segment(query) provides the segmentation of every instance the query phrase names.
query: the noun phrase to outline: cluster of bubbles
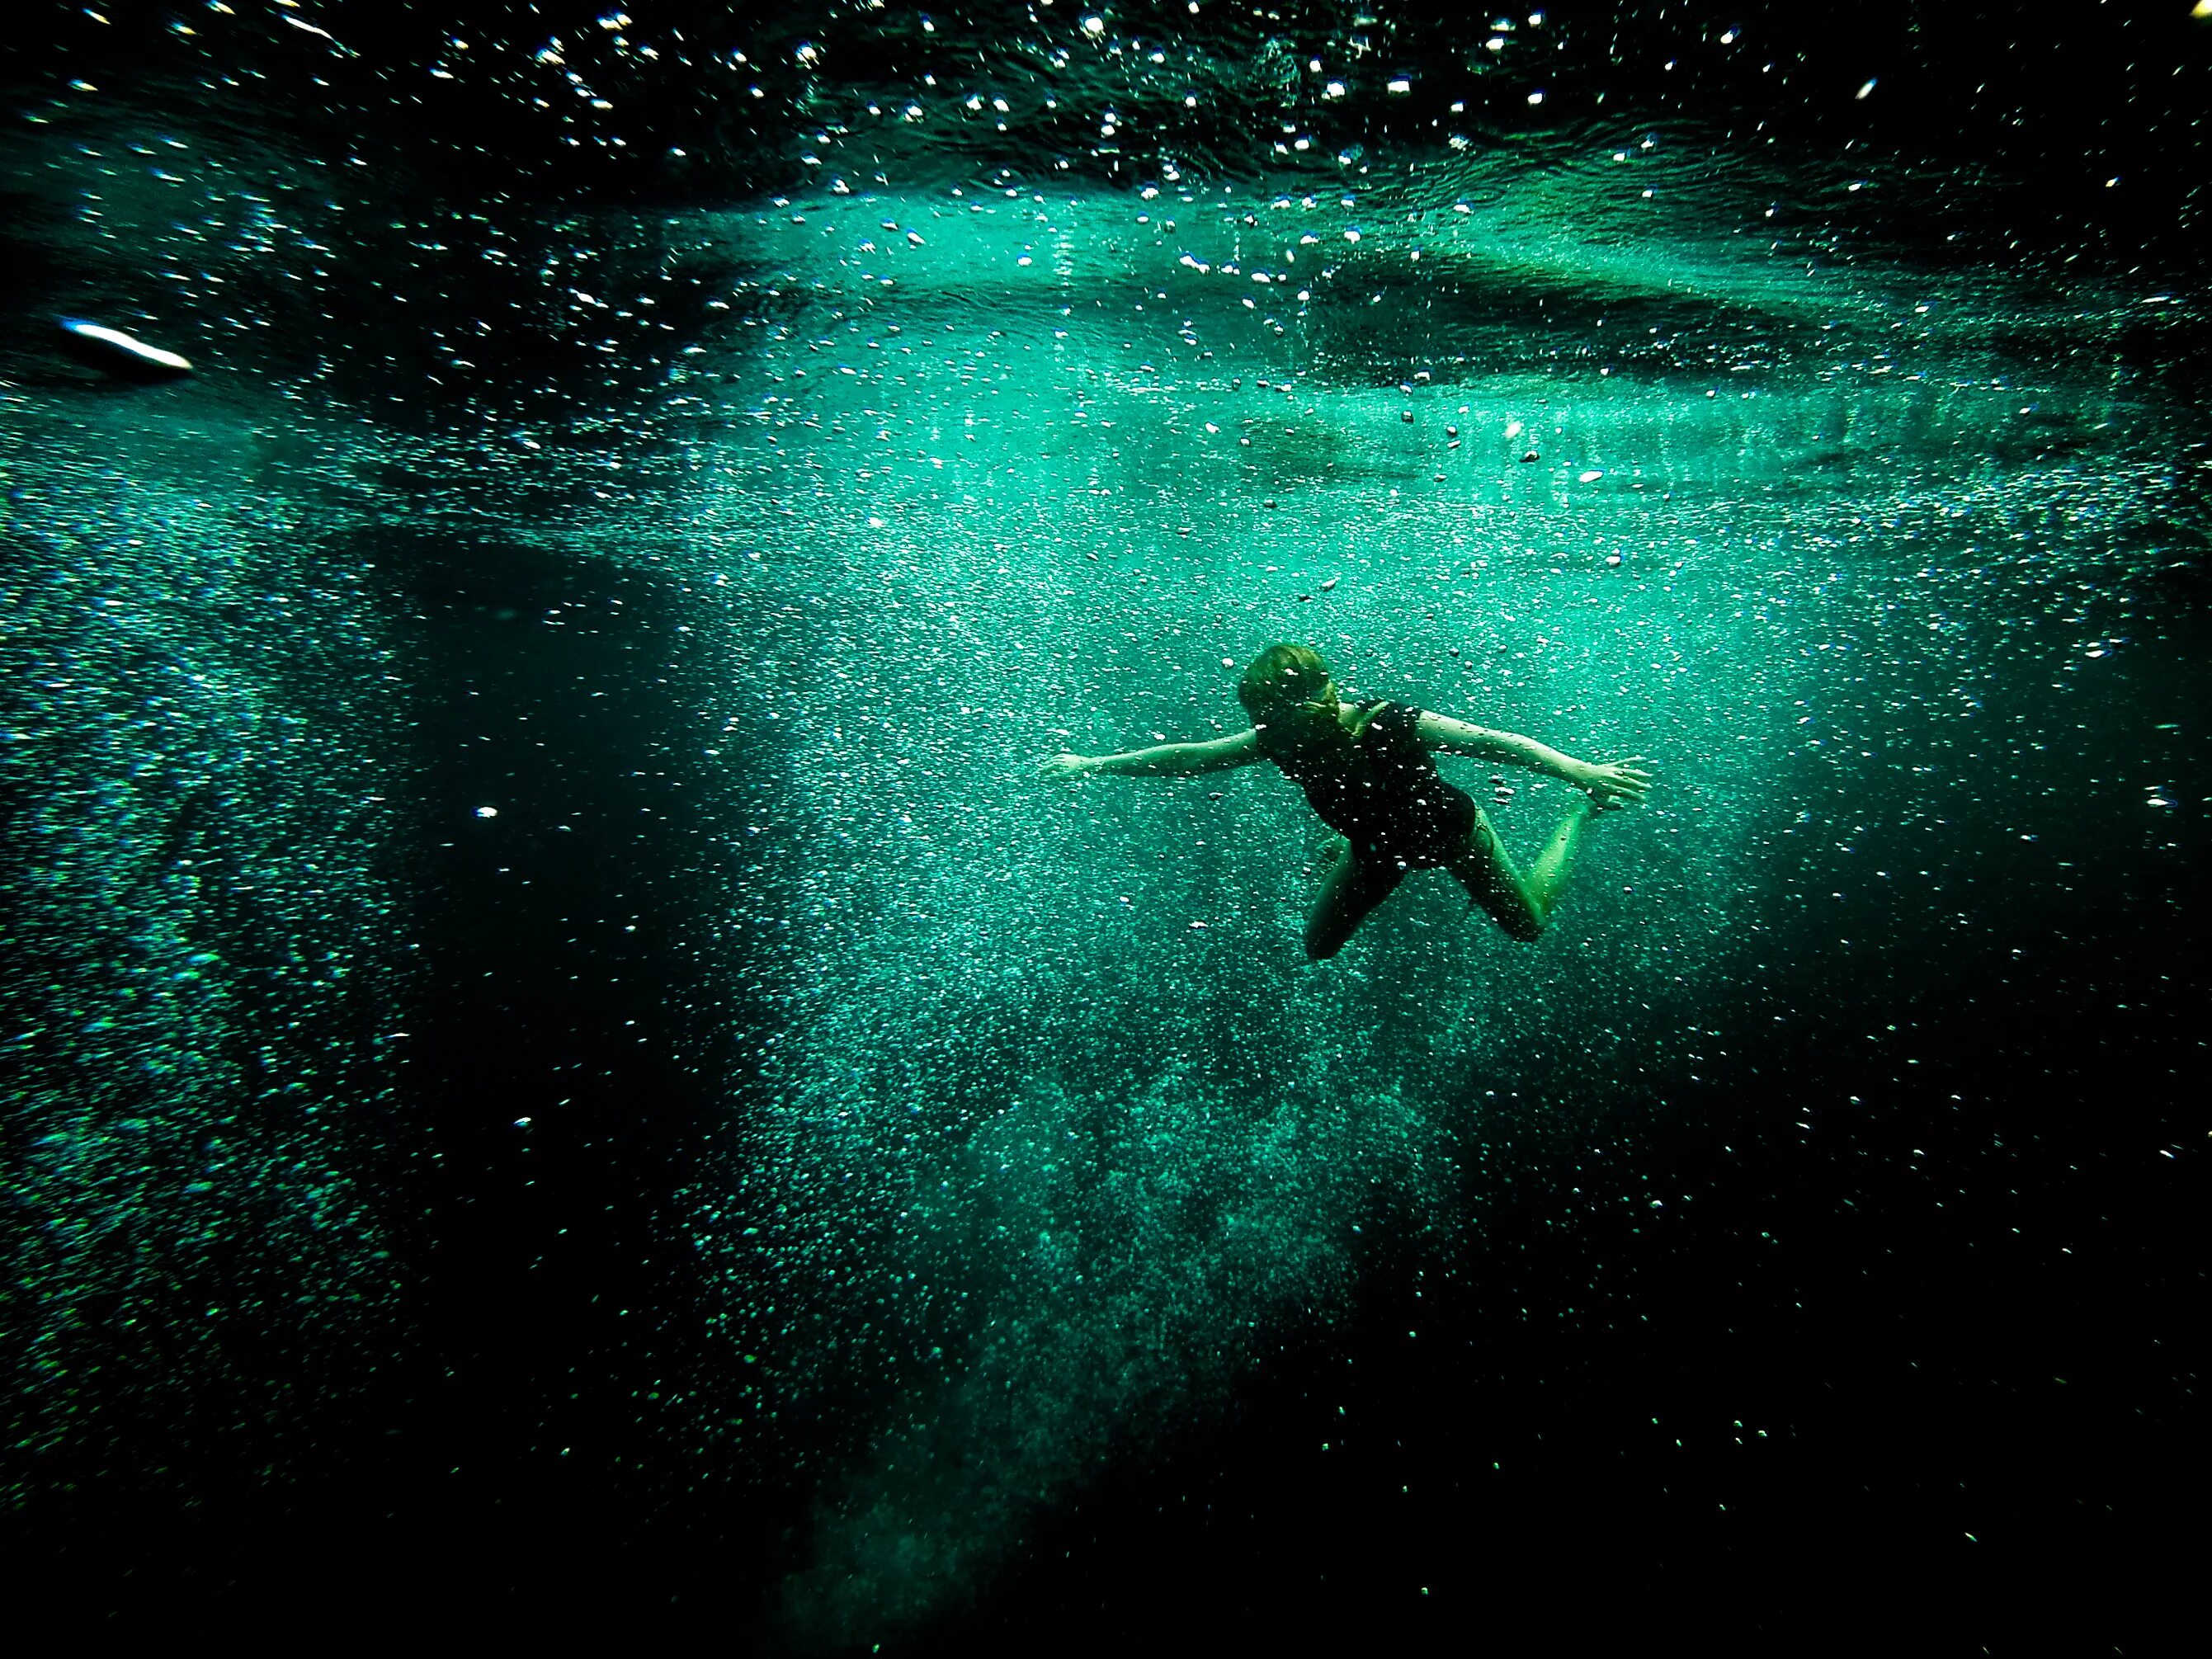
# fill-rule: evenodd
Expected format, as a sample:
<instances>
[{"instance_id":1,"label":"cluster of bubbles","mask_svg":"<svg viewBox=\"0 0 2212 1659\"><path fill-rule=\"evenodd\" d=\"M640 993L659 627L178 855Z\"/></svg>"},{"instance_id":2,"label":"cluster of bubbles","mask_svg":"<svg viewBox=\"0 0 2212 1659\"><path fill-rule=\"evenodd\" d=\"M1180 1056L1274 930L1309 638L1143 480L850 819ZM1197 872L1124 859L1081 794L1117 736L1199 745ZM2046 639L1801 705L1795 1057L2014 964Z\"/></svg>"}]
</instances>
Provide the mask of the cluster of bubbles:
<instances>
[{"instance_id":1,"label":"cluster of bubbles","mask_svg":"<svg viewBox=\"0 0 2212 1659\"><path fill-rule=\"evenodd\" d=\"M155 409L14 398L9 408L7 617L0 638L8 693L0 714L8 904L9 1175L0 1246L11 1289L0 1317L9 1363L9 1497L69 1478L190 1482L230 1458L264 1467L289 1455L303 1422L394 1352L398 1286L368 1186L395 1145L398 981L390 848L401 786L389 748L397 677L365 580L313 491L284 485L271 438L213 410L186 430ZM147 1412L172 1425L158 1461L142 1440Z\"/></svg>"}]
</instances>

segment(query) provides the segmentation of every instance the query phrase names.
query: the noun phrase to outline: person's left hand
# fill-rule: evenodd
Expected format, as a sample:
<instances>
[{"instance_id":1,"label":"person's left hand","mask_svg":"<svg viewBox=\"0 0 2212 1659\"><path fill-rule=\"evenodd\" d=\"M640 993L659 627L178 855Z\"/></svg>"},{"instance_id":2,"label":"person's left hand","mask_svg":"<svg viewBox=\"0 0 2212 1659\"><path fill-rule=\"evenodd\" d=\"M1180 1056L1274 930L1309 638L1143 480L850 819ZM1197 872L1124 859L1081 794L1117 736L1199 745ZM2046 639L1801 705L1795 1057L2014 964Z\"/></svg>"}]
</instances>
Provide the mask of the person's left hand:
<instances>
[{"instance_id":1,"label":"person's left hand","mask_svg":"<svg viewBox=\"0 0 2212 1659\"><path fill-rule=\"evenodd\" d=\"M1650 787L1650 775L1643 757L1629 757L1620 761L1589 765L1578 782L1600 810L1609 810L1643 800Z\"/></svg>"},{"instance_id":2,"label":"person's left hand","mask_svg":"<svg viewBox=\"0 0 2212 1659\"><path fill-rule=\"evenodd\" d=\"M1085 776L1094 769L1096 763L1091 758L1070 752L1062 752L1041 761L1039 769L1042 775L1048 778L1069 778Z\"/></svg>"}]
</instances>

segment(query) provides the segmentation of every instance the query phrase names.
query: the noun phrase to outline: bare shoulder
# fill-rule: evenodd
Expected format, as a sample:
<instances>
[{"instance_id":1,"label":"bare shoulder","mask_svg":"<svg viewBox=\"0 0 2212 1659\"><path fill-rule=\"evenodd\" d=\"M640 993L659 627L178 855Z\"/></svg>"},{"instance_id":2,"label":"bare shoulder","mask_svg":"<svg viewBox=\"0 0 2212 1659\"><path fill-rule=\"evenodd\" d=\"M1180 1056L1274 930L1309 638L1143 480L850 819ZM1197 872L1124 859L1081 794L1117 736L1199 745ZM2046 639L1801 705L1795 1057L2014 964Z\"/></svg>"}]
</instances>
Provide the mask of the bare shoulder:
<instances>
[{"instance_id":1,"label":"bare shoulder","mask_svg":"<svg viewBox=\"0 0 2212 1659\"><path fill-rule=\"evenodd\" d=\"M1342 726L1355 742L1374 721L1394 706L1383 699L1364 703L1346 703L1341 705L1340 716Z\"/></svg>"}]
</instances>

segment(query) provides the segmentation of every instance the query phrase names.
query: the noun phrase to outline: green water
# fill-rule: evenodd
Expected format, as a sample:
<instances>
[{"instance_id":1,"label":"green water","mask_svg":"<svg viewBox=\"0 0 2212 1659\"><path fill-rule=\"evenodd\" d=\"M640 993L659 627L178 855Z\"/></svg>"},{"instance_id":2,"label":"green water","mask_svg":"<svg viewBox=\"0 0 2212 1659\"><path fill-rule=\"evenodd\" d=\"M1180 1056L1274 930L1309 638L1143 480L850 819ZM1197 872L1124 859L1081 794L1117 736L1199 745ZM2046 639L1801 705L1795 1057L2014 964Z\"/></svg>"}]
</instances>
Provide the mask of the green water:
<instances>
[{"instance_id":1,"label":"green water","mask_svg":"<svg viewBox=\"0 0 2212 1659\"><path fill-rule=\"evenodd\" d=\"M888 1415L831 1513L818 1593L869 1612L939 1595L1128 1434L1216 1399L1291 1325L1331 1316L1374 1230L1449 1261L1461 1171L1534 1070L1568 1121L1697 1074L1717 1002L1796 1019L1808 979L1855 951L1905 975L1979 915L1976 874L2043 830L2053 796L2031 752L2107 692L2130 582L2170 558L2175 418L2115 371L2109 345L2144 295L2033 290L1875 263L1828 269L1760 230L1766 205L1703 179L1705 231L1647 247L1604 234L1678 177L1652 162L1613 185L1611 146L1579 179L1492 177L1483 206L1364 215L1259 191L1198 202L1014 192L804 202L714 227L805 308L780 317L736 376L756 416L718 452L668 560L788 623L787 641L731 628L717 673L783 723L788 793L757 841L804 868L797 914L733 908L747 952L782 969L794 1025L762 1059L769 1109L740 1127L728 1184L702 1183L701 1244L729 1268L731 1338L759 1361L744 1435L768 1434L833 1376L882 1370ZM1352 686L1540 737L1581 756L1652 755L1662 777L1649 809L1598 825L1560 926L1532 951L1469 920L1455 883L1412 880L1335 963L1310 967L1296 946L1322 830L1271 768L1185 781L1039 783L1034 757L1237 730L1233 672L1272 639L1311 641ZM1524 778L1500 825L1530 855L1565 802ZM2126 806L2154 835L2148 775L2129 778Z\"/></svg>"},{"instance_id":2,"label":"green water","mask_svg":"<svg viewBox=\"0 0 2212 1659\"><path fill-rule=\"evenodd\" d=\"M2172 307L2129 277L1933 268L1852 227L1852 204L1911 179L1771 176L1696 142L1634 128L1540 163L1457 158L1346 205L1310 185L1108 192L1009 177L631 214L337 208L310 179L260 180L276 229L160 237L197 291L351 237L442 296L434 346L402 332L403 283L270 300L192 383L124 398L20 377L6 393L8 755L16 951L49 967L10 1011L26 1157L10 1179L18 1447L36 1455L119 1433L111 1382L172 1392L192 1436L270 1441L408 1349L410 1306L360 1170L437 1158L407 1095L405 1010L437 977L416 959L431 848L553 845L623 773L660 781L654 848L681 841L686 973L764 1012L719 1088L729 1104L665 1231L702 1262L720 1368L659 1409L684 1455L724 1470L820 1470L818 1545L792 1602L817 1629L862 1636L985 1574L1105 1462L1212 1410L1289 1334L1335 1320L1376 1254L1439 1276L1472 1270L1467 1173L1539 1114L1561 1134L1731 1073L1719 1026L1818 1020L1831 976L1879 974L1909 989L2082 878L2094 842L2155 864L2186 793L2181 681L2164 641L2136 638L2171 565L2203 544L2201 417L2129 363ZM1047 781L1041 758L1237 730L1235 672L1270 641L1311 642L1349 687L1659 770L1650 805L1596 824L1557 927L1534 949L1504 940L1440 873L1410 879L1334 962L1309 965L1297 945L1324 831L1271 768L1179 781ZM405 746L421 714L424 617L392 571L505 572L533 566L598 577L467 621L538 679L453 737L438 794ZM629 694L668 712L641 748L548 775L532 756ZM1568 802L1527 775L1492 816L1525 860ZM514 337L518 314L550 354L541 375L483 373L471 342ZM479 330L466 296L489 266L526 294ZM628 667L570 672L580 641L618 641ZM576 926L652 928L614 898ZM1445 773L1488 801L1490 769L1446 761ZM559 1121L553 1095L516 1115L518 1135ZM600 822L592 856L619 863L627 830ZM1911 1066L1911 1027L1867 1039Z\"/></svg>"}]
</instances>

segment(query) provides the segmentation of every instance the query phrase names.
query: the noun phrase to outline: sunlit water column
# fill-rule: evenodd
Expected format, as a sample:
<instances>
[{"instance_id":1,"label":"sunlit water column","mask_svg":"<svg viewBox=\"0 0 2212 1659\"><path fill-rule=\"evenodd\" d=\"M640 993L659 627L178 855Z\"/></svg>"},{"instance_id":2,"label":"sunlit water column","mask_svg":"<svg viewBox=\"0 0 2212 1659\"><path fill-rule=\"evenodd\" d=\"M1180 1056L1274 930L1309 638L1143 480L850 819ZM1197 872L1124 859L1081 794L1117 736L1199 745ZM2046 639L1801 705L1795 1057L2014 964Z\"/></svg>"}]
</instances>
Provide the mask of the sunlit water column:
<instances>
[{"instance_id":1,"label":"sunlit water column","mask_svg":"<svg viewBox=\"0 0 2212 1659\"><path fill-rule=\"evenodd\" d=\"M791 1012L740 1155L710 1195L706 1243L728 1263L729 1319L759 1433L811 1416L820 1398L873 1397L883 1414L844 1431L875 1453L826 1514L820 1595L860 1622L915 1610L1010 1546L1031 1509L1096 1464L1114 1436L1169 1419L1240 1372L1290 1318L1328 1319L1347 1291L1363 1230L1456 1231L1460 1170L1486 1099L1509 1095L1532 1056L1632 1086L1649 1079L1638 1050L1709 987L1714 942L1740 912L1742 811L1764 763L1732 738L1743 713L1684 692L1721 647L1697 605L1696 538L1649 531L1667 469L1595 489L1592 448L1627 452L1667 411L1627 387L1573 412L1535 375L1425 377L1410 401L1395 365L1324 363L1287 294L1267 305L1171 256L1133 270L1127 200L1038 199L871 200L756 216L747 252L781 290L726 372L733 421L690 524L724 547L737 630L779 641L739 671L789 745L792 796L764 832L802 872L801 911L750 920L781 938ZM1297 945L1322 835L1288 784L1265 768L1187 781L1042 781L1040 757L1235 729L1234 671L1274 638L1311 639L1360 687L1546 736L1581 753L1654 752L1681 775L1652 812L1601 825L1567 921L1534 952L1507 945L1441 876L1411 883L1340 962L1312 969ZM1499 816L1528 852L1566 801L1523 778ZM1535 473L1520 460L1538 427L1559 461Z\"/></svg>"},{"instance_id":2,"label":"sunlit water column","mask_svg":"<svg viewBox=\"0 0 2212 1659\"><path fill-rule=\"evenodd\" d=\"M2105 655L2045 666L2035 614L2087 622L2091 595L2158 556L2134 532L2175 491L2155 401L2133 401L2080 345L2110 334L2114 302L2087 293L2055 306L1992 283L1864 261L1846 280L1737 236L1767 197L1707 203L1632 255L1562 219L1589 182L1502 176L1481 211L1447 201L1377 227L1307 197L1233 191L1201 202L1014 191L785 201L681 227L730 269L729 322L671 371L672 483L637 524L576 533L682 578L703 603L702 720L761 744L785 786L728 799L723 832L761 880L738 883L725 933L736 972L781 1010L733 1102L727 1154L693 1194L732 1356L726 1421L765 1466L844 1467L823 1492L817 1568L793 1589L800 1615L853 1634L923 1612L1007 1559L1030 1517L1111 1452L1200 1408L1291 1328L1329 1321L1372 1249L1464 1250L1467 1175L1496 1129L1539 1110L1569 1127L1626 1103L1663 1109L1714 1065L1712 1017L1795 1018L1836 972L1891 971L1960 929L1987 929L1975 872L2012 855L1973 829L2051 787L2021 763L2057 706L1990 702L2021 672L2069 673ZM1352 686L1540 736L1584 756L1650 755L1663 780L1649 808L1599 824L1559 927L1534 951L1508 945L1440 875L1409 882L1337 961L1310 967L1297 943L1322 834L1269 768L1183 781L1044 781L1039 758L1235 729L1234 673L1272 639L1314 642ZM1528 853L1565 805L1562 789L1448 763ZM1897 868L1852 864L1872 823Z\"/></svg>"}]
</instances>

